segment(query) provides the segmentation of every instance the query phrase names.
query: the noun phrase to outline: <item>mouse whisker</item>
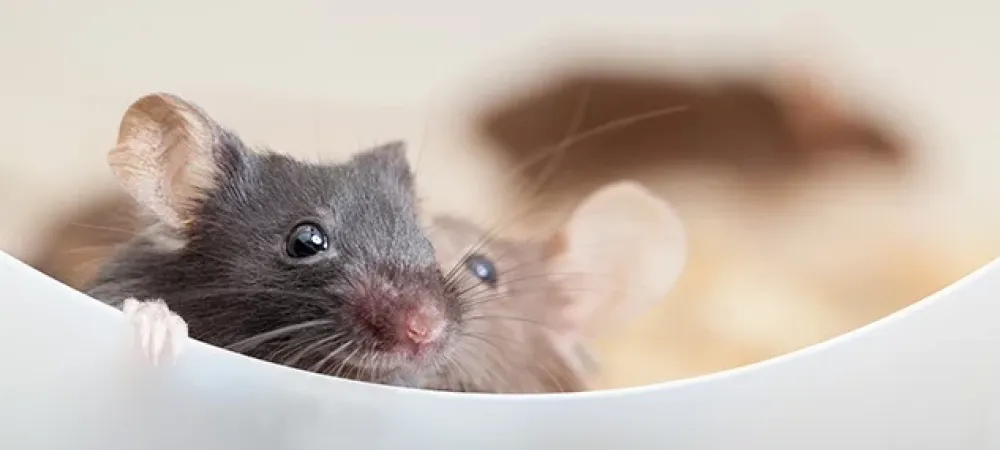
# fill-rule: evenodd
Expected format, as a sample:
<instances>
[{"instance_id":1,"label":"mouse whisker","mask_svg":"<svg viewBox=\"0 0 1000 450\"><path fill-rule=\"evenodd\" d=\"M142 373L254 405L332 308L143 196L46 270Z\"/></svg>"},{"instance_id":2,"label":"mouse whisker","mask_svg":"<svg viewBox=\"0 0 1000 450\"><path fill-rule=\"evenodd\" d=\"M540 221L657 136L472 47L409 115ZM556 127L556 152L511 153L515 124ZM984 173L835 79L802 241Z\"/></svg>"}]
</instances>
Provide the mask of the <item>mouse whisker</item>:
<instances>
[{"instance_id":1,"label":"mouse whisker","mask_svg":"<svg viewBox=\"0 0 1000 450\"><path fill-rule=\"evenodd\" d=\"M311 353L328 344L344 337L347 333L338 333L333 335L318 339L309 339L312 341L300 349L293 355L282 363L289 366L295 366L302 358Z\"/></svg>"},{"instance_id":2,"label":"mouse whisker","mask_svg":"<svg viewBox=\"0 0 1000 450\"><path fill-rule=\"evenodd\" d=\"M314 320L282 327L247 338L228 345L225 348L229 350L240 352L249 350L261 344L277 338L283 337L302 330L316 327L322 325L332 324L331 320L324 319L322 320Z\"/></svg>"},{"instance_id":3,"label":"mouse whisker","mask_svg":"<svg viewBox=\"0 0 1000 450\"><path fill-rule=\"evenodd\" d=\"M542 370L549 379L550 379L560 392L566 392L565 388L559 380L545 363L548 359L533 358L529 360L535 364L532 364ZM522 341L503 334L483 333L479 332L479 336L503 340L516 345L525 345ZM537 388L541 391L548 391L541 381L542 380L535 380L538 385ZM506 319L514 319L509 317Z\"/></svg>"},{"instance_id":4,"label":"mouse whisker","mask_svg":"<svg viewBox=\"0 0 1000 450\"><path fill-rule=\"evenodd\" d=\"M375 349L374 345L369 345L361 352L355 365L353 364L355 370L358 376L362 376L366 379L372 379L371 368L368 360L374 356L373 353Z\"/></svg>"},{"instance_id":5,"label":"mouse whisker","mask_svg":"<svg viewBox=\"0 0 1000 450\"><path fill-rule=\"evenodd\" d=\"M452 365L447 366L447 370L454 370L457 376L461 377L463 389L469 391L475 391L481 383L481 379L486 378L485 382L488 384L492 382L493 376L485 373L485 370L481 368L482 364L477 361L481 357L479 351L467 344L456 347L456 354L449 357ZM500 392L500 385L495 386L497 392Z\"/></svg>"},{"instance_id":6,"label":"mouse whisker","mask_svg":"<svg viewBox=\"0 0 1000 450\"><path fill-rule=\"evenodd\" d=\"M476 354L487 357L495 364L482 364L478 366L485 374L491 378L491 383L497 382L501 382L506 385L508 392L516 392L517 390L511 384L507 377L503 376L491 367L511 367L510 360L503 348L497 345L486 337L473 333L461 333L462 336L478 340L494 348L497 352L470 352L469 354ZM503 364L504 361L497 360L498 357L502 357L508 364Z\"/></svg>"},{"instance_id":7,"label":"mouse whisker","mask_svg":"<svg viewBox=\"0 0 1000 450\"><path fill-rule=\"evenodd\" d=\"M499 220L485 231L476 242L463 252L445 276L446 281L452 279L464 266L464 261L470 256L480 251L484 247L498 238L504 230L535 214L540 207L545 205L544 201L553 201L556 199L547 199L543 197L538 197L530 202L523 210L517 212L509 217Z\"/></svg>"},{"instance_id":8,"label":"mouse whisker","mask_svg":"<svg viewBox=\"0 0 1000 450\"><path fill-rule=\"evenodd\" d=\"M470 307L482 305L490 302L517 298L508 290L498 290L490 289L468 294L461 296L460 298L463 304ZM517 293L526 292L528 290L519 289Z\"/></svg>"},{"instance_id":9,"label":"mouse whisker","mask_svg":"<svg viewBox=\"0 0 1000 450\"><path fill-rule=\"evenodd\" d=\"M84 228L99 231L105 231L115 233L119 233L132 237L136 236L141 233L137 232L139 231L129 229L95 225L91 224L87 224L78 222L72 222L67 225L74 227Z\"/></svg>"},{"instance_id":10,"label":"mouse whisker","mask_svg":"<svg viewBox=\"0 0 1000 450\"><path fill-rule=\"evenodd\" d=\"M626 294L625 287L614 288L610 288L594 286L564 286L559 289L564 293L591 293L596 291L600 291L611 296L621 296Z\"/></svg>"},{"instance_id":11,"label":"mouse whisker","mask_svg":"<svg viewBox=\"0 0 1000 450\"><path fill-rule=\"evenodd\" d=\"M634 124L664 116L670 115L688 110L691 106L685 105L665 107L609 121L585 131L579 133L575 133L581 124L589 97L589 89L581 98L580 105L573 117L570 127L566 134L558 143L542 147L534 152L531 157L525 159L510 169L506 185L510 183L511 179L522 175L527 170L550 157L550 163L539 175L537 185L530 189L533 191L529 197L537 197L537 193L555 170L556 163L551 161L557 156L562 156L565 151L577 144L598 136L627 127ZM517 189L524 193L532 183L526 181L524 186Z\"/></svg>"},{"instance_id":12,"label":"mouse whisker","mask_svg":"<svg viewBox=\"0 0 1000 450\"><path fill-rule=\"evenodd\" d=\"M388 375L393 374L395 370L399 368L399 363L402 358L398 357L393 357L391 360L377 355L374 359L375 370L374 372L377 378L380 379Z\"/></svg>"},{"instance_id":13,"label":"mouse whisker","mask_svg":"<svg viewBox=\"0 0 1000 450\"><path fill-rule=\"evenodd\" d=\"M443 355L443 363L438 363L437 371L442 374L447 378L446 382L447 386L453 384L453 379L454 379L452 371L458 372L459 385L459 389L463 391L469 388L468 384L474 379L462 363L462 360L457 358L450 354Z\"/></svg>"},{"instance_id":14,"label":"mouse whisker","mask_svg":"<svg viewBox=\"0 0 1000 450\"><path fill-rule=\"evenodd\" d=\"M354 357L362 350L362 346L356 346L355 350L342 360L340 364L337 368L331 375L337 377L341 377L345 369L349 368L348 363ZM355 341L351 341L352 344Z\"/></svg>"},{"instance_id":15,"label":"mouse whisker","mask_svg":"<svg viewBox=\"0 0 1000 450\"><path fill-rule=\"evenodd\" d=\"M573 138L581 126L586 114L586 108L590 99L591 90L588 85L580 97L578 106L562 139L556 144L542 149L535 156L525 160L510 170L507 176L513 178L522 174L537 163L547 160L534 180L525 180L515 191L529 198L542 199L538 194L555 173L566 152L574 143Z\"/></svg>"},{"instance_id":16,"label":"mouse whisker","mask_svg":"<svg viewBox=\"0 0 1000 450\"><path fill-rule=\"evenodd\" d=\"M379 380L381 372L379 369L384 361L380 356L374 344L373 343L367 351L367 355L364 355L359 363L359 369L364 371L366 374L371 376L366 379Z\"/></svg>"},{"instance_id":17,"label":"mouse whisker","mask_svg":"<svg viewBox=\"0 0 1000 450\"><path fill-rule=\"evenodd\" d=\"M610 296L621 296L627 294L623 287L616 288L612 288L605 286L561 286L558 290L562 293L579 293L584 292L589 293L599 291ZM468 296L463 299L463 306L469 308L500 300L515 298L510 292L494 292L473 296ZM518 295L527 294L531 292L530 288L526 290L523 286L517 289ZM538 286L543 292L549 289L545 286Z\"/></svg>"},{"instance_id":18,"label":"mouse whisker","mask_svg":"<svg viewBox=\"0 0 1000 450\"><path fill-rule=\"evenodd\" d=\"M453 293L457 297L463 298L468 296L473 293L476 295L487 293L491 293L495 292L495 288L480 282L475 282L471 284L471 285L456 292ZM475 281L474 279L469 281Z\"/></svg>"},{"instance_id":19,"label":"mouse whisker","mask_svg":"<svg viewBox=\"0 0 1000 450\"><path fill-rule=\"evenodd\" d=\"M535 186L530 189L531 195L536 195L544 186L555 172L559 162L564 158L566 151L572 144L571 139L578 131L585 117L591 94L591 86L586 86L579 100L579 104L570 122L570 125L561 141L553 147L561 150L553 150L551 157L535 179Z\"/></svg>"},{"instance_id":20,"label":"mouse whisker","mask_svg":"<svg viewBox=\"0 0 1000 450\"><path fill-rule=\"evenodd\" d=\"M460 306L461 310L466 313L474 311L481 306L493 303L501 303L509 301L516 301L518 297L510 295L510 293L505 292L482 294L478 296L463 298Z\"/></svg>"},{"instance_id":21,"label":"mouse whisker","mask_svg":"<svg viewBox=\"0 0 1000 450\"><path fill-rule=\"evenodd\" d=\"M465 313L474 311L479 307L491 303L511 299L508 293L491 293L487 294L483 294L473 297L462 297L460 305L460 310Z\"/></svg>"},{"instance_id":22,"label":"mouse whisker","mask_svg":"<svg viewBox=\"0 0 1000 450\"><path fill-rule=\"evenodd\" d=\"M383 380L382 376L383 374L383 366L385 362L384 358L375 353L371 353L363 360L362 364L365 368L370 380Z\"/></svg>"},{"instance_id":23,"label":"mouse whisker","mask_svg":"<svg viewBox=\"0 0 1000 450\"><path fill-rule=\"evenodd\" d=\"M310 368L309 370L315 372L325 372L325 370L322 370L326 364L346 349L350 347L354 343L354 339L343 343L335 349L329 353L323 358Z\"/></svg>"},{"instance_id":24,"label":"mouse whisker","mask_svg":"<svg viewBox=\"0 0 1000 450\"><path fill-rule=\"evenodd\" d=\"M568 389L563 384L557 376L553 373L545 362L549 359L544 359L540 360L536 359L536 367L542 370L555 386L558 392L568 392ZM543 385L540 379L536 381L539 388L539 392L545 392L549 390Z\"/></svg>"},{"instance_id":25,"label":"mouse whisker","mask_svg":"<svg viewBox=\"0 0 1000 450\"><path fill-rule=\"evenodd\" d=\"M684 105L656 109L646 112L613 120L578 134L565 136L559 143L542 149L531 157L523 161L509 172L511 178L522 173L529 168L553 155L558 155L573 145L608 132L620 129L627 126L647 120L688 110L689 106ZM505 228L527 217L537 209L546 199L535 192L530 196L535 198L531 201L522 210L498 219L459 261L448 273L447 279L461 266L461 262L470 254L479 251L484 245L492 240ZM544 169L539 178L545 181L554 169L554 163ZM574 121L582 120L582 110L587 99L585 97ZM569 133L573 132L580 124L574 123ZM540 190L544 182L538 184L533 190Z\"/></svg>"},{"instance_id":26,"label":"mouse whisker","mask_svg":"<svg viewBox=\"0 0 1000 450\"><path fill-rule=\"evenodd\" d=\"M99 244L78 246L69 249L65 251L65 254L70 255L78 255L82 253L91 252L102 252L109 251L115 247L115 244L107 243L109 244ZM105 255L100 255L101 258Z\"/></svg>"},{"instance_id":27,"label":"mouse whisker","mask_svg":"<svg viewBox=\"0 0 1000 450\"><path fill-rule=\"evenodd\" d=\"M311 294L304 292L298 292L279 289L253 288L235 288L228 287L224 288L207 288L194 290L186 294L191 296L175 296L175 298L190 299L198 298L203 299L208 299L213 297L243 294L244 295L266 295L283 296L306 299L320 300L327 301L328 297L316 294Z\"/></svg>"},{"instance_id":28,"label":"mouse whisker","mask_svg":"<svg viewBox=\"0 0 1000 450\"><path fill-rule=\"evenodd\" d=\"M265 354L261 355L259 351L252 351L247 354L251 353L255 356L266 361L275 362L281 361L284 358L291 348L300 345L304 342L311 342L310 336L290 336L286 339L283 339L278 345Z\"/></svg>"},{"instance_id":29,"label":"mouse whisker","mask_svg":"<svg viewBox=\"0 0 1000 450\"><path fill-rule=\"evenodd\" d=\"M527 275L520 275L516 277L511 277L509 276L513 272L508 270L506 273L508 276L500 280L503 284L507 284L518 281L535 279L536 278L544 278L548 279L566 277L583 277L587 279L590 279L598 277L605 278L611 278L608 274L596 272L532 272ZM516 275L518 271L513 271Z\"/></svg>"},{"instance_id":30,"label":"mouse whisker","mask_svg":"<svg viewBox=\"0 0 1000 450\"><path fill-rule=\"evenodd\" d=\"M520 292L529 292L532 288L547 289L549 281L563 277L579 277L581 284L602 276L581 273L577 274L567 273L537 273L515 278L505 279L495 286L489 286L477 283L452 294L470 305L480 305L499 298L514 297L510 292L497 292L501 288L510 288ZM591 286L578 286L569 289L573 290L602 288L598 283ZM539 283L529 283L533 281L539 281Z\"/></svg>"},{"instance_id":31,"label":"mouse whisker","mask_svg":"<svg viewBox=\"0 0 1000 450\"><path fill-rule=\"evenodd\" d=\"M469 316L464 318L464 320L469 321L484 320L488 321L497 320L503 320L526 323L549 329L549 325L542 322L521 317L489 315L478 315L476 316Z\"/></svg>"}]
</instances>

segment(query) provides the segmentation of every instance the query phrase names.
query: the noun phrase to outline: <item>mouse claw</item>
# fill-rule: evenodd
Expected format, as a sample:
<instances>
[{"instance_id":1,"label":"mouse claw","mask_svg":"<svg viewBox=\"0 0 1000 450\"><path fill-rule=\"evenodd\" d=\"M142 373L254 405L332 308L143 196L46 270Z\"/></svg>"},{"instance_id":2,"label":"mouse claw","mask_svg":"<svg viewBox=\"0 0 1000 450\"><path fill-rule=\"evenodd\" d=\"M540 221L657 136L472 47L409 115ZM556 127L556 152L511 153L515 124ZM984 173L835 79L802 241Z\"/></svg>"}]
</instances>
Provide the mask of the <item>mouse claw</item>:
<instances>
[{"instance_id":1,"label":"mouse claw","mask_svg":"<svg viewBox=\"0 0 1000 450\"><path fill-rule=\"evenodd\" d=\"M143 356L154 365L158 365L165 359L169 359L169 363L174 363L179 356L183 345L188 337L188 330L186 322L179 316L170 310L162 300L140 301L130 297L122 304L122 310L131 325Z\"/></svg>"}]
</instances>

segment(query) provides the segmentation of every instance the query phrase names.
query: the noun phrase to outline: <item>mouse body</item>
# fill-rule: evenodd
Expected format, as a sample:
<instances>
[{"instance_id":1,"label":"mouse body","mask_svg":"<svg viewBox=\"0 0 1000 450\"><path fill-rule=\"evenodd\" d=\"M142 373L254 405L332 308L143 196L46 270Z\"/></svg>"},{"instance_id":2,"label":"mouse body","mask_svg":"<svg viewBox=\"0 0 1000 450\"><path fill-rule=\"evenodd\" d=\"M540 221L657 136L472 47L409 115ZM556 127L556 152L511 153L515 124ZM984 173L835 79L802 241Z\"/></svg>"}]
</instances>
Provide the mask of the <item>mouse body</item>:
<instances>
[{"instance_id":1,"label":"mouse body","mask_svg":"<svg viewBox=\"0 0 1000 450\"><path fill-rule=\"evenodd\" d=\"M553 265L564 268L590 260L573 246L607 233L609 224L580 227L580 221L595 222L592 212L570 219L566 229L537 246L503 240L457 218L436 218L445 236L432 240L422 224L413 177L401 141L364 150L344 162L324 164L303 162L272 151L249 148L237 135L215 122L199 107L171 94L150 94L131 104L122 121L117 145L109 154L109 165L121 185L148 214L144 230L115 250L85 292L122 309L135 329L143 353L154 363L178 357L188 337L267 361L311 371L377 383L439 390L518 393L586 390L590 370L583 352L587 326L598 306L615 294L571 295L568 283L552 279ZM654 239L664 236L665 262L653 288L637 295L644 303L662 298L680 271L676 266L678 223L667 206L633 184L613 188L654 211L640 227L668 226L654 233ZM598 210L622 201L598 201ZM520 280L519 271L536 275Z\"/></svg>"}]
</instances>

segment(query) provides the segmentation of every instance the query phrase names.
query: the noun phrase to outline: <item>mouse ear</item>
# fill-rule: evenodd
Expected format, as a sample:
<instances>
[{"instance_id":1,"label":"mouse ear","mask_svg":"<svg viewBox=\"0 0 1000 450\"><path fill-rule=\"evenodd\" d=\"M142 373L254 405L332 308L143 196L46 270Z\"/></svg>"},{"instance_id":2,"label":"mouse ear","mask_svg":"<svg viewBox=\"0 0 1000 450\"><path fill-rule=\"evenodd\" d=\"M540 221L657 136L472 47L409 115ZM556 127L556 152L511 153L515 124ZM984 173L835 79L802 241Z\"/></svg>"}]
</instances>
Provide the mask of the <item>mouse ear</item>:
<instances>
[{"instance_id":1,"label":"mouse ear","mask_svg":"<svg viewBox=\"0 0 1000 450\"><path fill-rule=\"evenodd\" d=\"M189 220L194 206L206 190L214 186L219 165L215 155L222 129L198 107L172 94L157 93L142 97L129 106L121 122L117 145L108 154L109 167L120 183L133 198L170 226L180 228Z\"/></svg>"},{"instance_id":2,"label":"mouse ear","mask_svg":"<svg viewBox=\"0 0 1000 450\"><path fill-rule=\"evenodd\" d=\"M400 140L388 142L362 151L353 156L352 160L362 163L368 163L409 170L409 165L406 156L406 143Z\"/></svg>"},{"instance_id":3,"label":"mouse ear","mask_svg":"<svg viewBox=\"0 0 1000 450\"><path fill-rule=\"evenodd\" d=\"M360 166L365 166L376 168L376 173L388 173L406 184L412 184L412 173L410 165L406 155L407 147L405 141L391 141L363 151L353 156L352 162Z\"/></svg>"},{"instance_id":4,"label":"mouse ear","mask_svg":"<svg viewBox=\"0 0 1000 450\"><path fill-rule=\"evenodd\" d=\"M679 277L686 261L686 239L682 223L670 205L635 182L625 181L608 185L593 193L576 208L563 228L551 240L552 256L549 260L549 270L566 293L567 303L561 307L555 322L569 329L565 330L591 336L624 323L664 299Z\"/></svg>"}]
</instances>

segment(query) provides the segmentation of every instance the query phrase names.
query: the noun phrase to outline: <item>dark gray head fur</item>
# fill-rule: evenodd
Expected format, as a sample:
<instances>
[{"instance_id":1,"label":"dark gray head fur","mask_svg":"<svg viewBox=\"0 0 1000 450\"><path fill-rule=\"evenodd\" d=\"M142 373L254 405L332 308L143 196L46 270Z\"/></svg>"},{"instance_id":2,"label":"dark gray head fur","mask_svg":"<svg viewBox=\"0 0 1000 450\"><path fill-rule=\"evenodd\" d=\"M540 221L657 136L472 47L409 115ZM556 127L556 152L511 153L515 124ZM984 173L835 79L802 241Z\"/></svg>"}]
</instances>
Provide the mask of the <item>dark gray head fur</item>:
<instances>
[{"instance_id":1,"label":"dark gray head fur","mask_svg":"<svg viewBox=\"0 0 1000 450\"><path fill-rule=\"evenodd\" d=\"M244 352L268 360L283 360L295 355L279 354L282 349L303 347L291 341L340 334L332 343L352 341L377 349L380 343L356 320L357 315L392 316L397 308L414 307L419 302L435 302L454 326L459 319L458 304L446 291L433 248L419 224L413 181L402 143L390 143L363 152L341 164L307 164L279 154L248 151L236 136L222 131L214 151L219 169L215 187L206 193L185 229L177 230L155 222L144 233L122 247L100 273L89 294L113 304L128 298L162 299L188 323L192 338L223 347L251 338L266 331L322 319L329 323L256 345ZM317 260L306 262L289 259L284 251L287 236L296 225L306 220L320 224L330 236L330 249ZM325 346L313 354L302 355L295 365L331 371L314 356L330 351ZM387 367L376 382L402 376ZM390 288L394 298L371 302ZM342 362L349 354L326 362ZM350 370L353 364L347 363L341 370ZM375 374L354 374L370 378Z\"/></svg>"}]
</instances>

